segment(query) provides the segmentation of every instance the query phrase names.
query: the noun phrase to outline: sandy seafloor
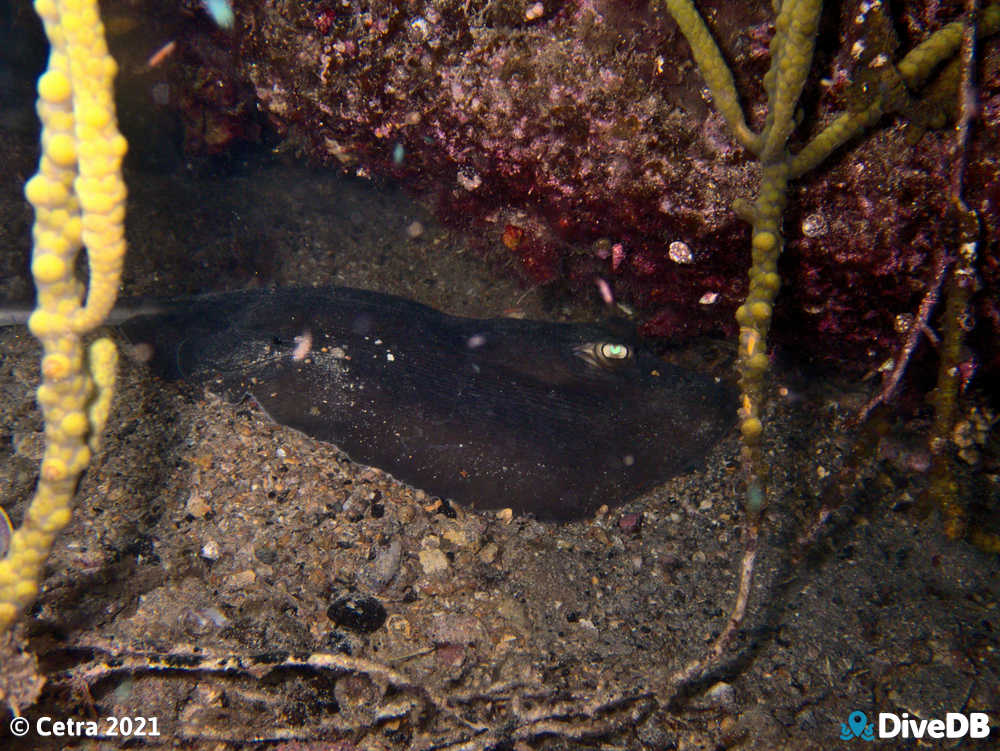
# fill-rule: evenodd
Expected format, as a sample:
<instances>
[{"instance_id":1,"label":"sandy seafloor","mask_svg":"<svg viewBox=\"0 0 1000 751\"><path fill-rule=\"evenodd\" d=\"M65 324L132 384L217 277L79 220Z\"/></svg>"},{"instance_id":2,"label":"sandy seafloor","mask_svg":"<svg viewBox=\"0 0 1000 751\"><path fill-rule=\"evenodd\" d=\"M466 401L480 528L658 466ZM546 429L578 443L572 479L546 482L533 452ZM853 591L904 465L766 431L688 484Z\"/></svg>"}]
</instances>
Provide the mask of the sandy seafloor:
<instances>
[{"instance_id":1,"label":"sandy seafloor","mask_svg":"<svg viewBox=\"0 0 1000 751\"><path fill-rule=\"evenodd\" d=\"M914 513L926 477L918 471L926 413L894 421L886 441L895 462L864 457L835 496L844 504L803 556L794 542L815 520L824 488L831 486L855 437L845 426L874 383L812 373L786 358L776 365L774 397L767 418L772 503L746 626L719 669L689 696L668 703L667 676L704 652L733 603L741 548L739 446L735 430L706 458L704 465L621 507L579 522L553 524L445 504L294 431L272 424L252 405L231 406L183 385L161 383L127 360L102 450L80 485L75 516L51 555L42 596L22 629L48 683L27 716L82 720L118 716L157 718L160 737L132 738L127 747L338 749L823 749L868 747L837 739L850 711L893 712L934 719L948 712L985 711L1000 725L1000 568L997 557L943 537L936 516ZM601 316L599 301L573 302L562 290L525 287L499 258L485 259L396 187L347 178L263 150L213 162L189 162L151 139L126 175L130 190L125 294L173 294L261 285L335 283L401 294L457 314L587 320ZM23 327L0 332L0 498L17 525L32 494L42 448L41 418L33 402L39 349ZM7 71L0 134L0 296L25 300L31 214L20 193L38 155L25 80ZM962 474L969 500L997 508L996 438ZM4 713L0 744L7 749L126 747L120 740L9 738ZM728 342L672 355L689 365L729 378ZM920 742L900 739L874 744L884 748L996 748L996 732L984 742ZM371 615L376 600L387 613L383 624ZM415 220L425 228L415 240L406 231Z\"/></svg>"}]
</instances>

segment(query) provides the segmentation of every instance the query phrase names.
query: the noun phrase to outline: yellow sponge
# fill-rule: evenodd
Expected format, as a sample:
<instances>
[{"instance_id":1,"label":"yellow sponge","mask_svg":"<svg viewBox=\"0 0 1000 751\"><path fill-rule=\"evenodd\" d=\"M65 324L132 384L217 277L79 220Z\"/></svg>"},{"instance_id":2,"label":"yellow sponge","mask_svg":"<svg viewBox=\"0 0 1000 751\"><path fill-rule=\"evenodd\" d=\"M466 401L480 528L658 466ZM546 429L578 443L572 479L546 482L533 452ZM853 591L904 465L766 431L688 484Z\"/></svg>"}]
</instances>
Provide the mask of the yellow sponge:
<instances>
[{"instance_id":1,"label":"yellow sponge","mask_svg":"<svg viewBox=\"0 0 1000 751\"><path fill-rule=\"evenodd\" d=\"M36 0L35 7L42 20L51 46L48 70L38 80L38 112L42 122L40 171L25 184L25 195L35 209L32 272L37 286L37 306L28 326L43 345L42 382L36 395L45 417L46 446L37 490L21 527L13 533L6 556L0 562L0 631L7 629L38 593L43 566L57 534L69 523L76 482L89 461L110 409L117 355L110 340L98 340L86 359L82 337L102 323L115 302L125 250L123 221L126 192L120 165L128 145L117 129L113 97L113 76L118 68L108 52L96 0ZM88 288L73 275L76 259L84 244L90 265Z\"/></svg>"}]
</instances>

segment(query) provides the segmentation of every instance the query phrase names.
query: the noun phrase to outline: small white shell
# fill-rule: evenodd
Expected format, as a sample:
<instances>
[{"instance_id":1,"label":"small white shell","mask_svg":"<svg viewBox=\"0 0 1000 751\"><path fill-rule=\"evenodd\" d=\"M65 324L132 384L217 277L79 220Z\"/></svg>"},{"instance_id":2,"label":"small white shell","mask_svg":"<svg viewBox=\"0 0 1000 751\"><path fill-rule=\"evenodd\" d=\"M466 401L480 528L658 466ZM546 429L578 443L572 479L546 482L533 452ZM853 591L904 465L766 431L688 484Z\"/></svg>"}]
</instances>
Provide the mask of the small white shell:
<instances>
[{"instance_id":1,"label":"small white shell","mask_svg":"<svg viewBox=\"0 0 1000 751\"><path fill-rule=\"evenodd\" d=\"M669 244L668 252L669 258L674 262L680 264L689 264L693 262L693 255L689 247L686 243L679 241L674 241Z\"/></svg>"}]
</instances>

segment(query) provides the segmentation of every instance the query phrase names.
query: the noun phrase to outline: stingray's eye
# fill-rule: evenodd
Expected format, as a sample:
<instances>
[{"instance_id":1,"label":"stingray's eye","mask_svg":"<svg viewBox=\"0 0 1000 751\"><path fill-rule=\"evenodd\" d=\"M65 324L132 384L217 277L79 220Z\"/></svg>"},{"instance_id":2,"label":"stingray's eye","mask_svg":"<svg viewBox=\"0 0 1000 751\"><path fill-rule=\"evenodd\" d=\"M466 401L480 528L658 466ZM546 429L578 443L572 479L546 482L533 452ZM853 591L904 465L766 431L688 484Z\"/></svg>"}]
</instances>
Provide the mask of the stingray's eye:
<instances>
[{"instance_id":1,"label":"stingray's eye","mask_svg":"<svg viewBox=\"0 0 1000 751\"><path fill-rule=\"evenodd\" d=\"M590 342L579 345L574 348L575 354L585 360L590 365L604 369L614 369L630 361L633 357L633 350L627 345L614 342Z\"/></svg>"},{"instance_id":2,"label":"stingray's eye","mask_svg":"<svg viewBox=\"0 0 1000 751\"><path fill-rule=\"evenodd\" d=\"M600 356L604 359L610 361L616 361L628 359L631 355L630 349L626 345L615 343L610 343L606 342L599 345Z\"/></svg>"}]
</instances>

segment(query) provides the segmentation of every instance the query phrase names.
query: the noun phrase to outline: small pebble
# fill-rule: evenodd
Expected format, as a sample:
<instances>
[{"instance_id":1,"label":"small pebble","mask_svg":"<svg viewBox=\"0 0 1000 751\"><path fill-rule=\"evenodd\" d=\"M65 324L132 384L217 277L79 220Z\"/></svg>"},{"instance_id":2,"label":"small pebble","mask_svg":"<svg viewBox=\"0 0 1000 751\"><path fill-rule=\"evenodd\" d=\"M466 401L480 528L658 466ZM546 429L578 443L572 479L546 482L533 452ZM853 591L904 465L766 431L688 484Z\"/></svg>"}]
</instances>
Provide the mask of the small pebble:
<instances>
[{"instance_id":1,"label":"small pebble","mask_svg":"<svg viewBox=\"0 0 1000 751\"><path fill-rule=\"evenodd\" d=\"M442 534L443 538L457 547L464 548L470 546L470 540L464 529L457 527L448 527Z\"/></svg>"},{"instance_id":2,"label":"small pebble","mask_svg":"<svg viewBox=\"0 0 1000 751\"><path fill-rule=\"evenodd\" d=\"M625 513L620 518L618 522L618 526L621 531L627 534L638 534L642 525L642 513Z\"/></svg>"},{"instance_id":3,"label":"small pebble","mask_svg":"<svg viewBox=\"0 0 1000 751\"><path fill-rule=\"evenodd\" d=\"M370 586L385 586L395 577L400 568L402 555L402 547L399 539L393 539L388 546L379 548L371 564L359 569L357 578Z\"/></svg>"},{"instance_id":4,"label":"small pebble","mask_svg":"<svg viewBox=\"0 0 1000 751\"><path fill-rule=\"evenodd\" d=\"M335 630L328 634L325 641L327 649L335 653L344 654L350 656L354 650L349 637L342 632Z\"/></svg>"},{"instance_id":5,"label":"small pebble","mask_svg":"<svg viewBox=\"0 0 1000 751\"><path fill-rule=\"evenodd\" d=\"M229 588L237 590L244 589L254 583L256 579L256 574L251 568L246 570L232 574L226 578L225 583Z\"/></svg>"},{"instance_id":6,"label":"small pebble","mask_svg":"<svg viewBox=\"0 0 1000 751\"><path fill-rule=\"evenodd\" d=\"M478 556L481 562L488 564L493 562L496 558L499 551L499 546L495 543L492 542L488 543L479 551Z\"/></svg>"},{"instance_id":7,"label":"small pebble","mask_svg":"<svg viewBox=\"0 0 1000 751\"><path fill-rule=\"evenodd\" d=\"M371 633L380 628L386 622L387 614L383 606L376 598L357 594L351 594L339 597L327 608L327 616L336 625L349 630L361 633Z\"/></svg>"},{"instance_id":8,"label":"small pebble","mask_svg":"<svg viewBox=\"0 0 1000 751\"><path fill-rule=\"evenodd\" d=\"M213 606L211 606L201 611L202 615L214 624L215 626L220 628L226 626L230 621L219 609Z\"/></svg>"},{"instance_id":9,"label":"small pebble","mask_svg":"<svg viewBox=\"0 0 1000 751\"><path fill-rule=\"evenodd\" d=\"M732 685L725 682L719 682L715 684L706 692L704 697L707 703L724 709L728 711L735 711L737 707L736 695Z\"/></svg>"},{"instance_id":10,"label":"small pebble","mask_svg":"<svg viewBox=\"0 0 1000 751\"><path fill-rule=\"evenodd\" d=\"M689 264L693 262L693 255L689 247L686 243L679 241L672 241L668 248L668 256L674 262L680 264Z\"/></svg>"},{"instance_id":11,"label":"small pebble","mask_svg":"<svg viewBox=\"0 0 1000 751\"><path fill-rule=\"evenodd\" d=\"M113 695L116 703L121 704L125 703L132 695L134 687L134 681L131 676L126 676L113 691Z\"/></svg>"},{"instance_id":12,"label":"small pebble","mask_svg":"<svg viewBox=\"0 0 1000 751\"><path fill-rule=\"evenodd\" d=\"M205 500L205 499L196 493L192 493L185 505L186 512L196 519L202 519L211 511L211 507Z\"/></svg>"},{"instance_id":13,"label":"small pebble","mask_svg":"<svg viewBox=\"0 0 1000 751\"><path fill-rule=\"evenodd\" d=\"M419 551L418 558L421 566L425 574L431 575L443 572L449 568L449 562L447 557L440 549L434 548L430 548Z\"/></svg>"},{"instance_id":14,"label":"small pebble","mask_svg":"<svg viewBox=\"0 0 1000 751\"><path fill-rule=\"evenodd\" d=\"M258 561L265 564L273 564L277 558L277 551L273 548L261 546L255 550L255 556Z\"/></svg>"},{"instance_id":15,"label":"small pebble","mask_svg":"<svg viewBox=\"0 0 1000 751\"><path fill-rule=\"evenodd\" d=\"M429 637L434 644L449 644L466 645L485 640L486 633L481 621L476 616L447 613L436 613L429 629Z\"/></svg>"},{"instance_id":16,"label":"small pebble","mask_svg":"<svg viewBox=\"0 0 1000 751\"><path fill-rule=\"evenodd\" d=\"M806 237L813 238L825 235L827 231L827 223L825 218L822 214L814 213L805 217L802 222L801 227L802 232Z\"/></svg>"}]
</instances>

